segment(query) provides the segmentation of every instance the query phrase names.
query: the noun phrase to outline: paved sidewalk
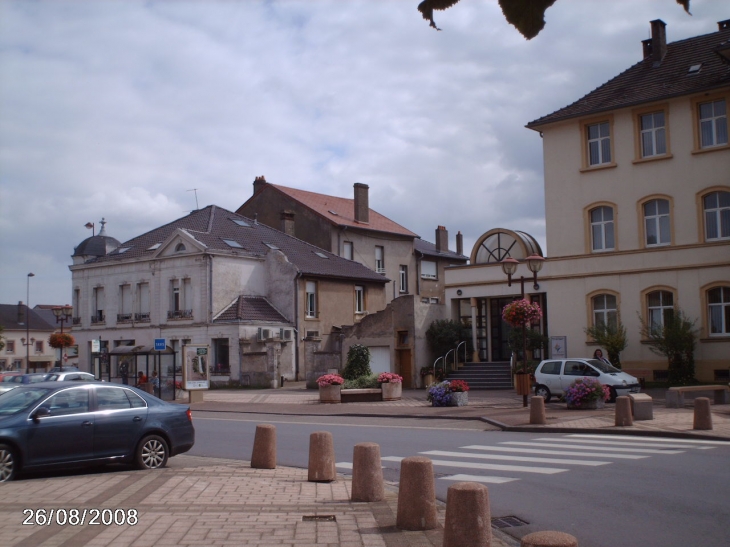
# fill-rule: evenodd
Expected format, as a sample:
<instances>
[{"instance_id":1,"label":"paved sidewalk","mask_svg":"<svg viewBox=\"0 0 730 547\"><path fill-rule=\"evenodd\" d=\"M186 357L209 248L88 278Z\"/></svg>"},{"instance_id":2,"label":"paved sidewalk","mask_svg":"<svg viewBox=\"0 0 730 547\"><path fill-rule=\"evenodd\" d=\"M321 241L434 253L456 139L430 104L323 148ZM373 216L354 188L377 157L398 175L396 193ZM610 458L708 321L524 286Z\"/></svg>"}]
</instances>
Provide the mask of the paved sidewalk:
<instances>
[{"instance_id":1,"label":"paved sidewalk","mask_svg":"<svg viewBox=\"0 0 730 547\"><path fill-rule=\"evenodd\" d=\"M0 545L22 547L49 546L78 547L82 546L147 547L172 545L221 547L245 545L264 547L442 547L445 506L437 505L441 528L423 533L396 530L397 490L388 484L385 501L374 503L354 503L350 501L351 480L341 475L333 483L311 483L307 481L307 470L282 467L272 470L251 469L249 462L204 458L182 455L171 459L168 469L153 471L118 470L78 475L15 481L1 485L0 514ZM492 547L514 547L516 541L495 530ZM37 522L35 513L28 526L21 524L27 516L23 508L47 510ZM72 508L85 518L84 524L70 525L67 520ZM52 511L52 525L41 525ZM97 512L101 513L95 525L89 522ZM138 521L127 519L136 514ZM116 515L117 523L108 524Z\"/></svg>"},{"instance_id":2,"label":"paved sidewalk","mask_svg":"<svg viewBox=\"0 0 730 547\"><path fill-rule=\"evenodd\" d=\"M281 389L253 390L216 390L205 392L204 402L191 405L194 411L211 411L282 415L323 416L355 416L400 418L437 418L481 420L495 428L511 431L562 432L567 431L635 435L657 435L671 437L687 437L726 440L730 441L730 405L712 405L713 431L693 431L693 401L688 396L686 408L672 409L665 407L664 389L651 389L645 392L654 398L653 421L634 421L633 427L615 427L615 405L609 403L601 410L569 410L564 402L553 402L546 404L547 426L529 425L529 408L523 408L522 397L511 390L469 391L469 406L434 408L427 402L425 390L404 390L402 400L390 402L320 404L317 391L304 389L304 383L295 383Z\"/></svg>"}]
</instances>

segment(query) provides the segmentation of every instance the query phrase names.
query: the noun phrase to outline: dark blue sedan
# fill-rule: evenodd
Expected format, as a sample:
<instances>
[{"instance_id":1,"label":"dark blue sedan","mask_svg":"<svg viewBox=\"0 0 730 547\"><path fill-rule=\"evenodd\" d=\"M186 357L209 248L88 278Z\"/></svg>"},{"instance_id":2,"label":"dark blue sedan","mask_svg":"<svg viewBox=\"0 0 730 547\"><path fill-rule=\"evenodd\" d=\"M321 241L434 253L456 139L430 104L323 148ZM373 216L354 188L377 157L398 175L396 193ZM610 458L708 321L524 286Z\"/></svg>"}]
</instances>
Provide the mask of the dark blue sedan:
<instances>
[{"instance_id":1,"label":"dark blue sedan","mask_svg":"<svg viewBox=\"0 0 730 547\"><path fill-rule=\"evenodd\" d=\"M80 465L119 462L132 462L142 469L164 468L169 457L188 451L194 445L194 431L191 412L188 406L168 403L133 387L104 383L81 383L76 382L45 382L20 386L0 396L0 482L10 480L21 470L75 467Z\"/></svg>"}]
</instances>

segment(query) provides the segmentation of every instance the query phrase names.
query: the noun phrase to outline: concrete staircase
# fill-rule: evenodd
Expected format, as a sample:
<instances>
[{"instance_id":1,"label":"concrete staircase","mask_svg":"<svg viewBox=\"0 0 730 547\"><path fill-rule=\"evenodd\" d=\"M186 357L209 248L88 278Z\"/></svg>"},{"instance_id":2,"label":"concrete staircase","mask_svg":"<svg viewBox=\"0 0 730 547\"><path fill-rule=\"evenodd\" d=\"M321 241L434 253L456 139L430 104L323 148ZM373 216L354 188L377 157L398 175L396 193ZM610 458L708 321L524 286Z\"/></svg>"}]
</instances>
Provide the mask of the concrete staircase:
<instances>
[{"instance_id":1,"label":"concrete staircase","mask_svg":"<svg viewBox=\"0 0 730 547\"><path fill-rule=\"evenodd\" d=\"M509 362L494 362L492 363L465 363L460 369L450 372L446 377L447 380L454 380L458 379L466 381L471 389L513 389L511 369Z\"/></svg>"}]
</instances>

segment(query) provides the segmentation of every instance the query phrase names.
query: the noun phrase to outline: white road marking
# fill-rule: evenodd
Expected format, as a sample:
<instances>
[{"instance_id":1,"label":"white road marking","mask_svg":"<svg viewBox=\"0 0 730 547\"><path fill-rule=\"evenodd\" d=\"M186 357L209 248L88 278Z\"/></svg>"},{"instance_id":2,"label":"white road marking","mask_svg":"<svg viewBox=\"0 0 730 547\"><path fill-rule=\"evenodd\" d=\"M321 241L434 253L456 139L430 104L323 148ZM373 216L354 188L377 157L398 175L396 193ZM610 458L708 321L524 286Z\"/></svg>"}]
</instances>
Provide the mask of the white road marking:
<instances>
[{"instance_id":1,"label":"white road marking","mask_svg":"<svg viewBox=\"0 0 730 547\"><path fill-rule=\"evenodd\" d=\"M554 474L568 471L568 469L547 468L543 467L518 466L491 464L486 464L467 462L458 462L442 460L432 460L433 466L452 467L458 467L472 469L481 469L501 471L521 472L543 474ZM403 457L383 457L380 461L390 461L399 462L403 460Z\"/></svg>"},{"instance_id":2,"label":"white road marking","mask_svg":"<svg viewBox=\"0 0 730 547\"><path fill-rule=\"evenodd\" d=\"M695 439L683 439L663 438L640 436L632 436L631 439L634 439L658 443L678 443L676 442L695 444L709 444L713 445L726 446L730 447L730 442L726 441L719 441ZM588 438L599 438L620 439L625 440L630 437L617 435L602 435L580 434L571 434L567 437Z\"/></svg>"},{"instance_id":3,"label":"white road marking","mask_svg":"<svg viewBox=\"0 0 730 547\"><path fill-rule=\"evenodd\" d=\"M434 451L421 452L418 454L438 456L470 458L527 462L555 464L567 464L589 466L599 466L609 464L613 462L601 461L574 460L555 458L549 458L529 457L509 455L483 454L478 454L459 452L432 450Z\"/></svg>"},{"instance_id":4,"label":"white road marking","mask_svg":"<svg viewBox=\"0 0 730 547\"><path fill-rule=\"evenodd\" d=\"M552 443L522 442L516 441L510 441L499 443L505 445L528 446L556 448L562 448L574 450L584 450L588 451L593 450L602 450L612 452L633 452L653 454L680 454L684 451L678 450L668 450L632 448L626 448L608 447L604 446L600 447L592 447L576 445L572 445Z\"/></svg>"},{"instance_id":5,"label":"white road marking","mask_svg":"<svg viewBox=\"0 0 730 547\"><path fill-rule=\"evenodd\" d=\"M703 449L713 449L716 447L707 447L682 444L668 444L658 445L649 443L645 443L641 441L636 442L613 440L614 439L606 440L570 439L570 442L579 442L583 444L611 445L624 446L630 446L640 448L644 447L663 448L688 449L700 450ZM539 441L554 441L554 438L538 438L532 440Z\"/></svg>"},{"instance_id":6,"label":"white road marking","mask_svg":"<svg viewBox=\"0 0 730 547\"><path fill-rule=\"evenodd\" d=\"M586 456L607 458L626 459L644 459L651 456L620 454L596 453L587 454L583 453L579 454L574 452L567 451L532 449L527 449L507 447L495 446L470 445L459 447L465 449L492 451L518 453L556 455L577 456L586 457Z\"/></svg>"},{"instance_id":7,"label":"white road marking","mask_svg":"<svg viewBox=\"0 0 730 547\"><path fill-rule=\"evenodd\" d=\"M447 480L463 482L480 482L494 484L501 484L520 480L516 478L498 477L483 476L475 475L458 474L444 477L439 477L440 480Z\"/></svg>"}]
</instances>

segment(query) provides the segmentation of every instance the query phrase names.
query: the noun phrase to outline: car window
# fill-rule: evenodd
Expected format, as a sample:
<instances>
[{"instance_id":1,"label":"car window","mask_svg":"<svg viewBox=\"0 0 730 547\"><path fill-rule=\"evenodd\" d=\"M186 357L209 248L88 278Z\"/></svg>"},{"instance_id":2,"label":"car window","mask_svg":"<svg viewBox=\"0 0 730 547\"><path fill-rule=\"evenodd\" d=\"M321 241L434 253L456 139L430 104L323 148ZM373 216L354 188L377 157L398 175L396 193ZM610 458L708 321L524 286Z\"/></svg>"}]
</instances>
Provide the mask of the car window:
<instances>
[{"instance_id":1,"label":"car window","mask_svg":"<svg viewBox=\"0 0 730 547\"><path fill-rule=\"evenodd\" d=\"M565 365L564 375L573 376L584 376L588 374L591 369L585 363L577 361L567 361Z\"/></svg>"},{"instance_id":2,"label":"car window","mask_svg":"<svg viewBox=\"0 0 730 547\"><path fill-rule=\"evenodd\" d=\"M39 374L41 375L32 375L28 377L28 383L35 383L45 381L47 375L43 374Z\"/></svg>"},{"instance_id":3,"label":"car window","mask_svg":"<svg viewBox=\"0 0 730 547\"><path fill-rule=\"evenodd\" d=\"M592 359L587 361L594 367L602 372L607 373L618 373L622 371L607 363L600 361L596 359Z\"/></svg>"},{"instance_id":4,"label":"car window","mask_svg":"<svg viewBox=\"0 0 730 547\"><path fill-rule=\"evenodd\" d=\"M0 416L7 416L28 409L34 405L40 400L47 395L50 389L44 388L17 388L0 395Z\"/></svg>"},{"instance_id":5,"label":"car window","mask_svg":"<svg viewBox=\"0 0 730 547\"><path fill-rule=\"evenodd\" d=\"M23 378L22 374L17 376L13 376L7 377L3 379L3 382L14 383L21 383L23 382Z\"/></svg>"},{"instance_id":6,"label":"car window","mask_svg":"<svg viewBox=\"0 0 730 547\"><path fill-rule=\"evenodd\" d=\"M130 403L133 408L141 408L146 406L145 401L138 395L130 390L123 390L129 399Z\"/></svg>"},{"instance_id":7,"label":"car window","mask_svg":"<svg viewBox=\"0 0 730 547\"><path fill-rule=\"evenodd\" d=\"M562 362L560 361L552 361L543 363L542 368L541 366L540 372L544 374L559 375Z\"/></svg>"},{"instance_id":8,"label":"car window","mask_svg":"<svg viewBox=\"0 0 730 547\"><path fill-rule=\"evenodd\" d=\"M74 380L85 381L93 381L96 379L95 378L92 374L88 373L78 373L74 379Z\"/></svg>"},{"instance_id":9,"label":"car window","mask_svg":"<svg viewBox=\"0 0 730 547\"><path fill-rule=\"evenodd\" d=\"M52 416L59 416L83 413L89 412L89 389L68 389L55 394L45 401L41 406L48 408Z\"/></svg>"},{"instance_id":10,"label":"car window","mask_svg":"<svg viewBox=\"0 0 730 547\"><path fill-rule=\"evenodd\" d=\"M55 374L48 374L46 378L47 381L57 381L59 377L59 375Z\"/></svg>"},{"instance_id":11,"label":"car window","mask_svg":"<svg viewBox=\"0 0 730 547\"><path fill-rule=\"evenodd\" d=\"M128 409L133 407L130 401L126 394L124 389L111 387L104 387L96 389L97 397L97 408L101 411L109 410Z\"/></svg>"}]
</instances>

